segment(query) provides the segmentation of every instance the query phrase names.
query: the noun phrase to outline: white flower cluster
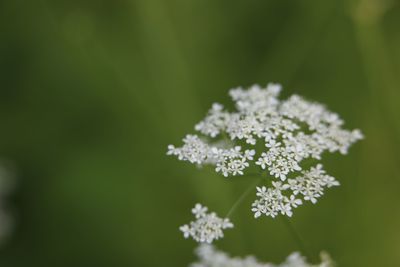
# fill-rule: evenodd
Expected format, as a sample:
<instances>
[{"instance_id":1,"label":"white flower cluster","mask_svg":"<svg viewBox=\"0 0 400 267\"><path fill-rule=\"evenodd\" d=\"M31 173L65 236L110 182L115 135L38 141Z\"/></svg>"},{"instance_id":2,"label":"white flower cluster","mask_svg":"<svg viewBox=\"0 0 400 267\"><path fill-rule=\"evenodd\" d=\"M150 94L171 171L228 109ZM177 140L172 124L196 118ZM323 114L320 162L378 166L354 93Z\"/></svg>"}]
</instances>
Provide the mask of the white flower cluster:
<instances>
[{"instance_id":1,"label":"white flower cluster","mask_svg":"<svg viewBox=\"0 0 400 267\"><path fill-rule=\"evenodd\" d=\"M237 146L227 149L217 146L211 146L195 135L188 135L183 139L184 145L180 148L176 148L172 145L168 145L168 155L176 155L181 160L185 160L192 163L203 164L207 163L216 165L216 171L222 173L226 178L229 174L234 175L244 175L243 170L249 166L248 160L252 160L255 154L255 150L249 150L241 151L241 146Z\"/></svg>"},{"instance_id":2,"label":"white flower cluster","mask_svg":"<svg viewBox=\"0 0 400 267\"><path fill-rule=\"evenodd\" d=\"M196 220L189 223L189 225L184 225L179 228L183 233L185 238L192 237L196 241L202 243L211 243L215 240L222 238L224 235L222 230L229 228L233 228L233 225L228 218L223 219L217 216L215 212L207 213L208 208L200 204L196 204L192 211L195 216Z\"/></svg>"},{"instance_id":3,"label":"white flower cluster","mask_svg":"<svg viewBox=\"0 0 400 267\"><path fill-rule=\"evenodd\" d=\"M330 111L322 104L308 101L299 96L294 95L285 100L279 100L278 96L281 90L281 86L277 84L270 84L265 88L255 85L247 90L240 88L230 90L230 95L235 103L236 111L227 112L221 104L214 103L208 115L194 128L204 136L188 135L183 139L184 144L181 148L169 145L167 154L177 156L179 159L200 165L210 164L215 166L215 170L225 176L245 175L245 170L251 167L258 166L269 173L269 175L285 182L280 189L274 188L264 188L258 189L258 195L262 198L254 203L253 209L257 218L261 213L271 216L275 216L279 213L289 215L293 214L291 210L302 202L295 198L300 193L305 200L309 200L315 203L316 199L322 195L324 188L339 184L333 178L325 174L320 164L308 171L303 171L305 159L320 160L323 152L346 154L351 144L363 138L362 133L358 130L349 131L342 128L344 123L337 114ZM282 192L290 189L293 193L286 198Z\"/></svg>"},{"instance_id":4,"label":"white flower cluster","mask_svg":"<svg viewBox=\"0 0 400 267\"><path fill-rule=\"evenodd\" d=\"M286 184L279 181L275 182L272 182L274 188L266 188L265 186L257 187L257 192L256 194L259 198L252 205L255 219L263 214L273 217L277 216L279 213L283 215L292 216L292 208L296 208L303 203L301 199L299 199L299 194L306 201L310 201L315 204L318 198L322 196L325 188L341 185L334 177L327 175L322 168L322 164L319 164L315 167L311 167L311 169L307 171L302 171L302 175L292 179L288 179ZM290 190L291 194L287 195L284 193Z\"/></svg>"},{"instance_id":5,"label":"white flower cluster","mask_svg":"<svg viewBox=\"0 0 400 267\"><path fill-rule=\"evenodd\" d=\"M244 258L235 257L231 257L224 252L216 250L212 245L202 244L196 249L196 253L199 259L199 262L193 263L189 267L333 267L334 265L328 254L324 253L321 253L321 263L317 264L313 264L307 263L306 259L299 253L295 252L289 255L284 262L280 264L264 263L259 262L256 258L252 256L248 256Z\"/></svg>"}]
</instances>

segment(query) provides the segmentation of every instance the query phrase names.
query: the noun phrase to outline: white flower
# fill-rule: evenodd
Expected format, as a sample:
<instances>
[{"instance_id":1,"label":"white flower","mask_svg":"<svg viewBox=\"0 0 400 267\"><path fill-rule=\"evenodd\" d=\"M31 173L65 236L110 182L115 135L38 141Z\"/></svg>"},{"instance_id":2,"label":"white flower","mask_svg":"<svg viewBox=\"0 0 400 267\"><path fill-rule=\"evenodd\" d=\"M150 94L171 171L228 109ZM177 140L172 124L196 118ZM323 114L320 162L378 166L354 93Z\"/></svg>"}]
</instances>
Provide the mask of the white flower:
<instances>
[{"instance_id":1,"label":"white flower","mask_svg":"<svg viewBox=\"0 0 400 267\"><path fill-rule=\"evenodd\" d=\"M183 232L184 236L184 238L188 238L192 233L191 229L188 225L184 225L182 226L178 229L181 229L179 230Z\"/></svg>"},{"instance_id":2,"label":"white flower","mask_svg":"<svg viewBox=\"0 0 400 267\"><path fill-rule=\"evenodd\" d=\"M290 204L283 204L282 206L281 204L280 210L282 215L286 215L290 217L292 216L293 212L292 213L292 208Z\"/></svg>"},{"instance_id":3,"label":"white flower","mask_svg":"<svg viewBox=\"0 0 400 267\"><path fill-rule=\"evenodd\" d=\"M271 165L271 161L270 158L267 153L263 152L261 156L257 161L255 164L258 165L260 165L262 169L264 169L268 166L266 165Z\"/></svg>"},{"instance_id":4,"label":"white flower","mask_svg":"<svg viewBox=\"0 0 400 267\"><path fill-rule=\"evenodd\" d=\"M262 213L269 216L274 217L278 215L278 213L287 214L284 212L282 212L282 207L284 207L286 203L285 202L285 197L282 193L282 191L277 189L267 188L265 186L261 187L257 187L257 196L260 198L251 205L253 206L252 210L255 214L254 213L255 218L259 217Z\"/></svg>"},{"instance_id":5,"label":"white flower","mask_svg":"<svg viewBox=\"0 0 400 267\"><path fill-rule=\"evenodd\" d=\"M264 186L260 187L256 187L257 191L256 195L262 198L264 198L268 196L267 188Z\"/></svg>"},{"instance_id":6,"label":"white flower","mask_svg":"<svg viewBox=\"0 0 400 267\"><path fill-rule=\"evenodd\" d=\"M276 140L272 139L270 139L268 143L267 143L264 145L270 149L270 150L275 151L279 148L277 147L280 147L281 143L280 142L276 142Z\"/></svg>"},{"instance_id":7,"label":"white flower","mask_svg":"<svg viewBox=\"0 0 400 267\"><path fill-rule=\"evenodd\" d=\"M206 135L208 135L212 137L216 137L216 136L221 133L219 132L226 127L226 123L229 117L229 115L227 112L223 112L223 105L216 103L214 103L208 115L205 119L205 120L199 123L195 126L195 130L196 130Z\"/></svg>"},{"instance_id":8,"label":"white flower","mask_svg":"<svg viewBox=\"0 0 400 267\"><path fill-rule=\"evenodd\" d=\"M263 263L259 261L253 256L247 256L243 258L229 256L228 254L222 251L217 250L213 245L205 244L201 244L195 251L198 258L198 262L192 263L189 267L332 267L334 266L333 262L327 253L321 253L321 262L318 264L314 264L308 263L304 257L300 253L296 252L293 253L288 256L285 261L280 264L267 263Z\"/></svg>"},{"instance_id":9,"label":"white flower","mask_svg":"<svg viewBox=\"0 0 400 267\"><path fill-rule=\"evenodd\" d=\"M287 203L291 205L293 208L297 208L300 205L302 205L302 200L300 199L296 199L296 196L294 195L290 195L289 200L288 198Z\"/></svg>"},{"instance_id":10,"label":"white flower","mask_svg":"<svg viewBox=\"0 0 400 267\"><path fill-rule=\"evenodd\" d=\"M233 228L233 225L227 217L223 219L218 217L215 213L205 213L209 209L200 204L196 204L192 211L195 216L196 220L189 223L189 225L184 225L179 228L183 233L184 237L187 238L192 237L196 241L202 243L212 243L214 240L222 238L224 236L223 231L224 229Z\"/></svg>"},{"instance_id":11,"label":"white flower","mask_svg":"<svg viewBox=\"0 0 400 267\"><path fill-rule=\"evenodd\" d=\"M273 181L272 184L275 188L276 189L281 191L289 188L291 187L287 184L282 184L282 182L278 181L274 182L276 181Z\"/></svg>"},{"instance_id":12,"label":"white flower","mask_svg":"<svg viewBox=\"0 0 400 267\"><path fill-rule=\"evenodd\" d=\"M256 218L260 217L263 213L266 213L265 209L263 205L257 205L257 204L251 209L254 213L254 217Z\"/></svg>"},{"instance_id":13,"label":"white flower","mask_svg":"<svg viewBox=\"0 0 400 267\"><path fill-rule=\"evenodd\" d=\"M318 168L307 171L303 171L304 160L308 159L321 160L324 152L347 154L350 146L364 137L359 129L351 130L343 129L344 121L335 113L330 111L322 104L308 101L297 95L293 95L285 100L277 99L282 87L278 84L268 84L265 89L255 84L246 90L241 88L231 89L229 94L235 103L235 110L229 112L220 104L213 104L206 117L200 122L194 128L204 136L188 135L183 139L183 147L177 147L169 144L167 155L175 155L178 159L199 165L215 165L215 171L226 177L244 175L249 167L258 167L261 172L267 172L272 179L284 182L285 191L293 191L283 194L283 198L268 203L266 209L259 209L253 206L258 216L260 212L269 216L275 216L279 213L289 214L288 208L280 208L280 203L291 196L300 194L304 200L314 203L323 195L324 188L338 186L339 182L327 174L318 172ZM273 196L278 196L276 192L283 193L281 188L269 193ZM288 206L294 208L292 204Z\"/></svg>"},{"instance_id":14,"label":"white flower","mask_svg":"<svg viewBox=\"0 0 400 267\"><path fill-rule=\"evenodd\" d=\"M292 208L296 208L304 203L300 198L296 197L301 195L305 201L310 201L314 204L316 203L318 198L322 196L325 188L339 185L335 178L326 174L321 163L307 171L302 171L301 175L293 179L289 179L285 182L275 181L272 182L273 188L257 187L257 191L256 196L260 197L253 203L253 206L252 210L256 219L263 214L267 216L275 217L279 212L283 215L292 216Z\"/></svg>"},{"instance_id":15,"label":"white flower","mask_svg":"<svg viewBox=\"0 0 400 267\"><path fill-rule=\"evenodd\" d=\"M199 218L204 217L208 209L207 207L203 207L200 203L196 204L194 208L193 207L192 212L195 216L195 218Z\"/></svg>"},{"instance_id":16,"label":"white flower","mask_svg":"<svg viewBox=\"0 0 400 267\"><path fill-rule=\"evenodd\" d=\"M248 160L253 160L255 154L255 150L251 149L253 150L246 150L244 154L244 158Z\"/></svg>"}]
</instances>

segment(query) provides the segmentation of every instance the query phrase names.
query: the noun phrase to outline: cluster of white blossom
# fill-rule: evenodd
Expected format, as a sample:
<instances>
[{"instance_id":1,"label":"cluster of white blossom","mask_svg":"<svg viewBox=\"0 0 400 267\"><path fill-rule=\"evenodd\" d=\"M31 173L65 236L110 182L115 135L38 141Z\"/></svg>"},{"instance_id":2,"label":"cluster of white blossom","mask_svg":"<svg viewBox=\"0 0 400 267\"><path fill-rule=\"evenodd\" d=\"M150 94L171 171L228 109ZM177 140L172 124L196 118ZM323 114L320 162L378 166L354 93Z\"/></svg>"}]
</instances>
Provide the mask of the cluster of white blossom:
<instances>
[{"instance_id":1,"label":"cluster of white blossom","mask_svg":"<svg viewBox=\"0 0 400 267\"><path fill-rule=\"evenodd\" d=\"M185 238L192 237L196 241L202 243L211 243L215 240L222 238L224 235L222 230L229 228L233 228L233 225L228 218L223 219L223 218L218 217L215 212L207 213L208 208L200 204L196 204L192 211L192 212L197 220L190 222L190 224L181 226L180 229L183 233Z\"/></svg>"},{"instance_id":2,"label":"cluster of white blossom","mask_svg":"<svg viewBox=\"0 0 400 267\"><path fill-rule=\"evenodd\" d=\"M172 145L168 145L168 155L176 155L179 159L188 161L192 163L203 164L207 163L216 165L216 171L222 173L226 178L229 174L236 175L244 175L243 170L249 166L248 161L253 160L253 156L255 155L255 150L249 150L241 151L241 146L236 146L232 148L223 148L224 144L220 142L219 144L212 146L205 142L195 135L187 135L183 140L184 144L181 148L176 148Z\"/></svg>"},{"instance_id":3,"label":"cluster of white blossom","mask_svg":"<svg viewBox=\"0 0 400 267\"><path fill-rule=\"evenodd\" d=\"M322 168L322 164L318 164L316 167L312 167L307 171L302 171L303 174L293 179L288 179L286 184L279 181L275 182L272 182L273 188L266 188L265 186L257 187L257 192L256 194L259 198L251 205L253 206L252 210L256 218L264 214L268 216L274 217L280 214L289 216L292 216L292 208L296 208L303 203L299 196L300 196L306 201L310 201L315 204L318 198L322 196L325 188L341 185L334 177L327 175ZM289 195L287 192L290 191Z\"/></svg>"},{"instance_id":4,"label":"cluster of white blossom","mask_svg":"<svg viewBox=\"0 0 400 267\"><path fill-rule=\"evenodd\" d=\"M230 94L236 105L237 112L226 112L221 104L214 103L205 119L196 125L195 129L206 136L213 138L225 135L232 141L237 140L245 140L248 145L255 145L259 139L264 142L266 148L255 162L263 168L267 168L271 175L284 180L289 173L301 170L300 161L310 157L319 159L324 151L346 153L352 143L362 138L362 133L358 130L349 131L341 128L343 122L337 114L329 111L323 105L305 100L299 96L295 95L284 101L279 101L277 97L281 89L280 85L270 84L264 89L256 85L247 90L240 89L231 89ZM184 147L178 148L170 144L168 154L176 155L181 160L186 160L192 163L200 164L217 164L216 170L228 175L242 175L237 169L237 165L244 169L250 165L247 161L253 160L254 150L246 150L252 156L248 159L243 151L236 146L232 154L232 149L223 149L208 142L195 135L187 135L184 139ZM224 164L223 168L217 167Z\"/></svg>"},{"instance_id":5,"label":"cluster of white blossom","mask_svg":"<svg viewBox=\"0 0 400 267\"><path fill-rule=\"evenodd\" d=\"M342 128L344 123L337 114L330 111L322 104L308 101L297 95L293 95L286 100L277 99L282 87L278 84L270 84L265 88L255 85L246 90L239 88L230 90L229 94L235 103L236 110L232 112L226 111L222 105L217 103L213 104L208 115L194 128L204 136L188 135L183 139L184 144L181 148L169 144L168 155L176 155L179 159L200 165L210 164L215 166L215 170L225 176L245 175L245 170L250 167L258 166L269 173L269 175L285 182L280 188L270 188L260 187L257 194L261 198L252 205L256 218L262 213L274 217L279 213L291 216L293 208L301 204L301 200L295 198L300 193L304 200L309 200L315 203L316 199L322 195L324 188L340 184L322 170L322 164L308 171L304 171L304 159L320 160L323 152L346 154L351 144L364 137L358 129L350 131ZM281 191L292 191L291 195L285 196Z\"/></svg>"},{"instance_id":6,"label":"cluster of white blossom","mask_svg":"<svg viewBox=\"0 0 400 267\"><path fill-rule=\"evenodd\" d=\"M212 245L205 244L201 244L196 250L196 254L199 258L199 262L193 263L189 267L333 267L334 265L328 254L324 253L321 253L321 263L317 264L312 264L308 263L304 257L300 253L296 252L289 255L284 262L280 264L264 263L259 262L256 258L252 256L248 256L244 258L235 257L231 257L224 252L216 250Z\"/></svg>"}]
</instances>

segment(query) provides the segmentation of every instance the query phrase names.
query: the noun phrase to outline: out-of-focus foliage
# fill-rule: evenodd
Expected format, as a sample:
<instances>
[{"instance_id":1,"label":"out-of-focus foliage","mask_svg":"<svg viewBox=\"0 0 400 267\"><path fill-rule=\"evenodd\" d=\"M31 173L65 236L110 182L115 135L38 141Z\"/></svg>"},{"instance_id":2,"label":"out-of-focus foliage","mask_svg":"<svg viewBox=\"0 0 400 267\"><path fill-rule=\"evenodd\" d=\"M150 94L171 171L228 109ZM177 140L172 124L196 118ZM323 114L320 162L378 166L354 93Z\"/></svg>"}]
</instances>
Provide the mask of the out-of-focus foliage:
<instances>
[{"instance_id":1,"label":"out-of-focus foliage","mask_svg":"<svg viewBox=\"0 0 400 267\"><path fill-rule=\"evenodd\" d=\"M325 168L343 185L329 192L317 205L300 207L291 221L315 255L321 250L328 250L339 266L398 266L400 262L400 196L398 192L400 185L400 2L395 0L273 0L227 1L205 0L85 0L37 0L6 0L0 2L0 154L18 167L19 183L15 193L7 199L15 220L13 237L0 249L0 267L44 266L185 266L194 260L194 242L183 239L177 227L188 220L188 211L198 200L223 215L253 180L223 178L208 170L202 170L165 156L168 143L176 143L203 117L214 100L229 105L226 96L228 88L256 83L278 82L283 83L285 96L297 93L326 104L341 115L349 128L361 128L367 139L352 147L347 157L328 156ZM235 226L217 246L233 255L255 255L261 260L280 262L297 247L281 221L268 218L254 221L250 208L252 198L248 197L231 218Z\"/></svg>"}]
</instances>

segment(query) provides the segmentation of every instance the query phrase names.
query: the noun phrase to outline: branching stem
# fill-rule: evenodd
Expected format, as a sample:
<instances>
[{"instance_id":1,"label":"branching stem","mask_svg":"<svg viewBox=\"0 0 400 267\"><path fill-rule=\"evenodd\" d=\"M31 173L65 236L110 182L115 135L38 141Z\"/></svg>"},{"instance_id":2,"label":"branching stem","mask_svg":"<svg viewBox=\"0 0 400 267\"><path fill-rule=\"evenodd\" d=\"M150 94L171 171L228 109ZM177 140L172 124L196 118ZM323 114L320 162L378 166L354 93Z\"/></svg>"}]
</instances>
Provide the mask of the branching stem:
<instances>
[{"instance_id":1,"label":"branching stem","mask_svg":"<svg viewBox=\"0 0 400 267\"><path fill-rule=\"evenodd\" d=\"M292 224L287 216L280 216L285 225L288 230L288 231L294 240L297 244L299 248L304 254L308 259L313 261L314 259L312 256L312 255L307 247L303 241L303 240Z\"/></svg>"},{"instance_id":2,"label":"branching stem","mask_svg":"<svg viewBox=\"0 0 400 267\"><path fill-rule=\"evenodd\" d=\"M243 202L246 197L254 188L261 180L262 179L257 179L257 180L251 183L248 187L242 194L239 198L233 205L228 212L226 216L228 218L229 218L239 205Z\"/></svg>"}]
</instances>

